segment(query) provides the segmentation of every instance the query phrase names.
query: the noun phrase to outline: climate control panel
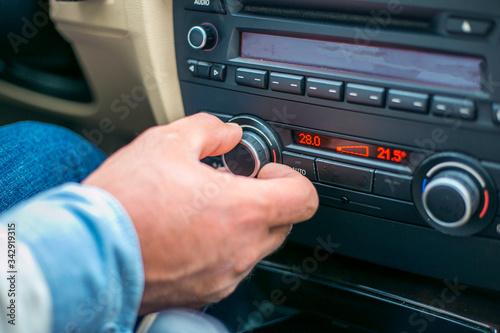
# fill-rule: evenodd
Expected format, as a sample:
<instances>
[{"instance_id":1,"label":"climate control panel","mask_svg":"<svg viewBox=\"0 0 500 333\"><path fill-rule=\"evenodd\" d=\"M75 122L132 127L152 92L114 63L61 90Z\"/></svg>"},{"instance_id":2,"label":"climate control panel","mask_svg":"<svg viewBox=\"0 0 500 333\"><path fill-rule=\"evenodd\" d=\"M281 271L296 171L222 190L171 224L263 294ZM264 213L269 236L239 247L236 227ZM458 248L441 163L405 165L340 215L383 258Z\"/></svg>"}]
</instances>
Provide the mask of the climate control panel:
<instances>
[{"instance_id":1,"label":"climate control panel","mask_svg":"<svg viewBox=\"0 0 500 333\"><path fill-rule=\"evenodd\" d=\"M288 239L290 243L299 243L308 247L330 249L319 238L340 244L335 253L406 271L499 291L500 271L500 90L496 85L500 80L498 21L491 6L474 6L473 12L490 20L490 30L484 34L458 33L449 28L449 22L470 22L466 20L451 20L459 12L464 13L465 2L443 2L405 6L404 23L408 22L407 10L414 11L420 25L428 12L429 23L424 32L394 26L382 27L375 35L365 36L364 24L316 20L304 16L302 11L266 11L272 2L256 1L260 6L247 6L248 1L212 1L206 6L174 2L175 42L178 74L185 113L209 112L244 126L244 135L236 150L225 155L224 159L231 172L254 177L266 163L282 163L290 166L314 183L321 201L318 212L309 222L297 224ZM336 10L344 6L353 7L353 1L315 1ZM277 137L275 150L267 141ZM211 24L215 30L205 29L204 24Z\"/></svg>"},{"instance_id":2,"label":"climate control panel","mask_svg":"<svg viewBox=\"0 0 500 333\"><path fill-rule=\"evenodd\" d=\"M270 124L254 115L239 115L228 120L243 127L243 135L239 144L231 151L222 156L224 165L233 174L256 177L260 169L267 163L282 163L288 165L315 183L323 204L362 213L370 212L370 215L393 219L415 225L431 227L447 235L460 236L470 236L480 233L495 219L497 208L497 191L493 181L479 161L467 155L454 152L429 153L411 148L370 141L279 124Z\"/></svg>"}]
</instances>

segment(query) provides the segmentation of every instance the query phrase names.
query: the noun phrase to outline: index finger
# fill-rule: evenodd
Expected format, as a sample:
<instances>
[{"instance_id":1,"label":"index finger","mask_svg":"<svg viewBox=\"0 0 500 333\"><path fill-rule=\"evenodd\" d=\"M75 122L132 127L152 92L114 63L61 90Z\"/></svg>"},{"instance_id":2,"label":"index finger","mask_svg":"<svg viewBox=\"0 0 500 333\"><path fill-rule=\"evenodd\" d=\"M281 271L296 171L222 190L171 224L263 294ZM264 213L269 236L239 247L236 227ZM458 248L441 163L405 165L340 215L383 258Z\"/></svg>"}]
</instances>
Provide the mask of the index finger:
<instances>
[{"instance_id":1,"label":"index finger","mask_svg":"<svg viewBox=\"0 0 500 333\"><path fill-rule=\"evenodd\" d=\"M183 118L165 126L165 131L171 134L175 133L178 137L179 143L183 145L185 154L192 155L197 159L201 159L207 156L214 156L224 154L236 146L242 137L242 129L237 125L225 123L216 117L206 113L197 113L197 114Z\"/></svg>"}]
</instances>

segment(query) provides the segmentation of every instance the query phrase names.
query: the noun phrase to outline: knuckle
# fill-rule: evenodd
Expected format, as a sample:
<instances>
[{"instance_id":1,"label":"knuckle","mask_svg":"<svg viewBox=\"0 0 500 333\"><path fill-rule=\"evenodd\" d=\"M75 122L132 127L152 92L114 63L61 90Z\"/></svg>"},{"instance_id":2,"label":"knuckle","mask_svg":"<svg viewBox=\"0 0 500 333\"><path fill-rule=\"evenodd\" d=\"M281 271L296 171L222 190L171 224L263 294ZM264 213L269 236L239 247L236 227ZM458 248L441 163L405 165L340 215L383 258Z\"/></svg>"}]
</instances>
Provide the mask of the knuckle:
<instances>
[{"instance_id":1,"label":"knuckle","mask_svg":"<svg viewBox=\"0 0 500 333\"><path fill-rule=\"evenodd\" d=\"M204 112L200 112L190 117L184 118L187 124L193 121L193 122L197 123L204 124L209 128L216 128L220 126L220 125L224 123L218 118L217 117Z\"/></svg>"}]
</instances>

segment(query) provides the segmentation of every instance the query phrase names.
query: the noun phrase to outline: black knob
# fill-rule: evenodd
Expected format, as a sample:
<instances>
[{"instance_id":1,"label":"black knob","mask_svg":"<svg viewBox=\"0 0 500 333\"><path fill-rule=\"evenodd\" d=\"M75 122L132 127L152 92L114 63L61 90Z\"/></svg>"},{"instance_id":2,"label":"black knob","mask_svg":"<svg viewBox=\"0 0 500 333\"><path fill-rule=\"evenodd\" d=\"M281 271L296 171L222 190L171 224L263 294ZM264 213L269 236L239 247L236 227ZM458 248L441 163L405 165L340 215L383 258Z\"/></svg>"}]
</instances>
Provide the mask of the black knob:
<instances>
[{"instance_id":1,"label":"black knob","mask_svg":"<svg viewBox=\"0 0 500 333\"><path fill-rule=\"evenodd\" d=\"M241 141L235 148L223 156L224 163L227 169L234 174L250 177L255 177L261 168L263 166L271 161L269 149L265 142L258 134L248 131L244 131Z\"/></svg>"},{"instance_id":2,"label":"black knob","mask_svg":"<svg viewBox=\"0 0 500 333\"><path fill-rule=\"evenodd\" d=\"M237 175L241 175L249 177L255 177L264 165L271 162L277 163L281 163L281 143L271 127L263 120L254 116L248 115L241 115L228 120L239 125L243 128L243 133L242 138L238 145L231 151L223 155L223 162L226 168L232 173Z\"/></svg>"},{"instance_id":3,"label":"black knob","mask_svg":"<svg viewBox=\"0 0 500 333\"><path fill-rule=\"evenodd\" d=\"M217 40L217 31L213 25L209 24L203 24L198 26L194 26L189 30L187 38L190 46L195 49L203 49L207 50L211 49L216 46Z\"/></svg>"},{"instance_id":4,"label":"black knob","mask_svg":"<svg viewBox=\"0 0 500 333\"><path fill-rule=\"evenodd\" d=\"M476 183L467 173L457 170L450 170L448 171L443 171L435 175L427 184L422 194L422 200L425 210L429 216L435 223L444 227L453 228L459 227L465 225L477 211L481 197L480 192Z\"/></svg>"},{"instance_id":5,"label":"black knob","mask_svg":"<svg viewBox=\"0 0 500 333\"><path fill-rule=\"evenodd\" d=\"M412 199L419 214L426 223L442 233L455 236L471 236L483 230L495 219L497 207L497 190L492 179L477 159L455 152L442 152L430 156L420 163L414 172L411 184Z\"/></svg>"}]
</instances>

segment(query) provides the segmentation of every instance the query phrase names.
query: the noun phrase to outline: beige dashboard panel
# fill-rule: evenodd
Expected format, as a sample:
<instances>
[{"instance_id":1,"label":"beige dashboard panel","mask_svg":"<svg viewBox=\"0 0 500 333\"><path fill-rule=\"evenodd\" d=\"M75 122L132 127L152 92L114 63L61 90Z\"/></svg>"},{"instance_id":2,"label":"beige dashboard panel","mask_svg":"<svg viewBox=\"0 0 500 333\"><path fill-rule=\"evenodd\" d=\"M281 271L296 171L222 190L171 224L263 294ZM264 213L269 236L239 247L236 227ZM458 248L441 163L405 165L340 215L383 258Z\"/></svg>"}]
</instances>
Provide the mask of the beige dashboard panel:
<instances>
[{"instance_id":1,"label":"beige dashboard panel","mask_svg":"<svg viewBox=\"0 0 500 333\"><path fill-rule=\"evenodd\" d=\"M93 113L95 119L111 114L118 117L123 127L133 129L137 121L141 122L141 114L145 119L152 111L156 124L164 124L184 116L176 66L173 31L172 0L92 0L76 2L60 2L51 0L51 16L61 34L71 43L88 81L96 102L88 106L89 110L81 110L80 115L84 116Z\"/></svg>"}]
</instances>

